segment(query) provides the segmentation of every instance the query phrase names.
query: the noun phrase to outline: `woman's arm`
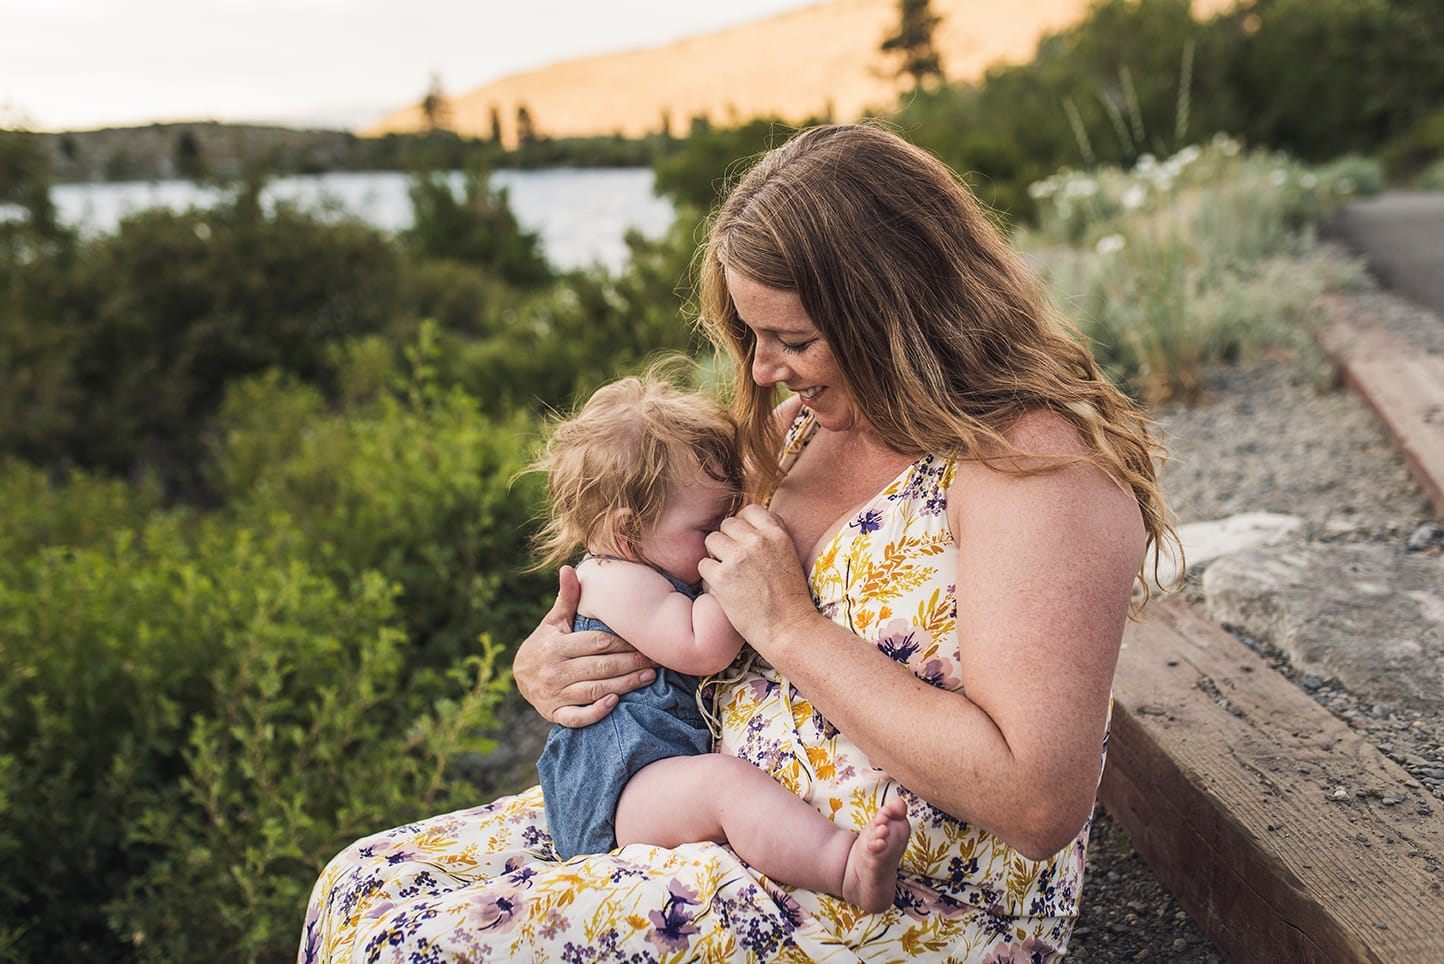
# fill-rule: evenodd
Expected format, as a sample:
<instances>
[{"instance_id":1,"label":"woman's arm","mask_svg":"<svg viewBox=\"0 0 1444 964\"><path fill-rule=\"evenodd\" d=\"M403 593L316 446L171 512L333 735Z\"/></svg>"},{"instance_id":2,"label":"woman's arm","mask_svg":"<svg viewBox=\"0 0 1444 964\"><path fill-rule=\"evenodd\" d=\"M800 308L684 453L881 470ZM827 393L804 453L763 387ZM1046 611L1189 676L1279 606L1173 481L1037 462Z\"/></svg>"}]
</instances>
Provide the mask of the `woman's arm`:
<instances>
[{"instance_id":1,"label":"woman's arm","mask_svg":"<svg viewBox=\"0 0 1444 964\"><path fill-rule=\"evenodd\" d=\"M1035 476L1017 476L968 462L960 466L949 494L949 515L958 548L958 632L966 696L937 689L814 610L790 538L775 515L751 505L707 540L716 562L704 562L702 573L745 638L799 688L820 712L894 778L942 810L990 830L1031 859L1049 857L1071 841L1089 815L1096 791L1110 688L1134 576L1140 564L1145 537L1136 501L1101 470L1086 462ZM1082 452L1082 443L1063 420L1047 415L1026 420L1017 443L1031 451Z\"/></svg>"},{"instance_id":2,"label":"woman's arm","mask_svg":"<svg viewBox=\"0 0 1444 964\"><path fill-rule=\"evenodd\" d=\"M581 587L571 566L563 566L559 573L559 592L553 606L530 636L519 645L513 661L513 675L520 695L548 721L570 727L585 727L605 717L618 702L618 695L648 685L656 678L652 662L620 637L604 632L571 632Z\"/></svg>"},{"instance_id":3,"label":"woman's arm","mask_svg":"<svg viewBox=\"0 0 1444 964\"><path fill-rule=\"evenodd\" d=\"M599 559L581 574L583 612L601 619L616 633L658 664L691 675L705 676L728 667L744 643L713 595L704 593L695 602L673 588L669 581L650 566L625 560Z\"/></svg>"}]
</instances>

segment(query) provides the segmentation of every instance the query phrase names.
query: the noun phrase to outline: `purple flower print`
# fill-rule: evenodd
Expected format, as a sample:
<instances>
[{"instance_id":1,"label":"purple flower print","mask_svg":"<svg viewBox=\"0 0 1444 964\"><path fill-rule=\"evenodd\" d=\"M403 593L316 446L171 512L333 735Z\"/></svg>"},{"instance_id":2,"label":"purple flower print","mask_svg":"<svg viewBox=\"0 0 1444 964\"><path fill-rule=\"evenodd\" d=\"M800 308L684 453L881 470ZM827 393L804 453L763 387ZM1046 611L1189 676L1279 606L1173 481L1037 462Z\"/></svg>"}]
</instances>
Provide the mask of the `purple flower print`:
<instances>
[{"instance_id":1,"label":"purple flower print","mask_svg":"<svg viewBox=\"0 0 1444 964\"><path fill-rule=\"evenodd\" d=\"M525 916L525 904L513 889L493 886L488 889L494 892L485 894L471 903L468 908L466 926L481 930L507 931Z\"/></svg>"},{"instance_id":2,"label":"purple flower print","mask_svg":"<svg viewBox=\"0 0 1444 964\"><path fill-rule=\"evenodd\" d=\"M692 941L692 935L702 932L692 921L692 912L688 909L697 906L697 892L677 879L667 885L667 902L661 911L649 911L646 916L658 928L647 935L647 939L665 954L681 954Z\"/></svg>"},{"instance_id":3,"label":"purple flower print","mask_svg":"<svg viewBox=\"0 0 1444 964\"><path fill-rule=\"evenodd\" d=\"M894 660L906 665L921 647L923 640L919 638L927 635L924 631L910 625L906 620L897 619L890 622L884 630L886 634L878 639L876 645L879 650Z\"/></svg>"},{"instance_id":4,"label":"purple flower print","mask_svg":"<svg viewBox=\"0 0 1444 964\"><path fill-rule=\"evenodd\" d=\"M880 529L883 513L881 509L872 509L860 515L856 520L849 523L850 527L857 528L863 534L874 532Z\"/></svg>"},{"instance_id":5,"label":"purple flower print","mask_svg":"<svg viewBox=\"0 0 1444 964\"><path fill-rule=\"evenodd\" d=\"M693 922L693 913L688 908L696 906L699 892L674 879L669 886L669 896L663 910L649 912L648 917L657 928L645 937L665 953L680 953L688 948L691 936L701 931Z\"/></svg>"},{"instance_id":6,"label":"purple flower print","mask_svg":"<svg viewBox=\"0 0 1444 964\"><path fill-rule=\"evenodd\" d=\"M918 675L923 680L932 685L951 692L960 688L963 683L959 677L951 675L952 661L935 658L928 661Z\"/></svg>"},{"instance_id":7,"label":"purple flower print","mask_svg":"<svg viewBox=\"0 0 1444 964\"><path fill-rule=\"evenodd\" d=\"M1021 943L1011 943L995 946L984 960L982 964L1046 964L1059 959L1058 949L1051 944L1034 937L1030 937Z\"/></svg>"}]
</instances>

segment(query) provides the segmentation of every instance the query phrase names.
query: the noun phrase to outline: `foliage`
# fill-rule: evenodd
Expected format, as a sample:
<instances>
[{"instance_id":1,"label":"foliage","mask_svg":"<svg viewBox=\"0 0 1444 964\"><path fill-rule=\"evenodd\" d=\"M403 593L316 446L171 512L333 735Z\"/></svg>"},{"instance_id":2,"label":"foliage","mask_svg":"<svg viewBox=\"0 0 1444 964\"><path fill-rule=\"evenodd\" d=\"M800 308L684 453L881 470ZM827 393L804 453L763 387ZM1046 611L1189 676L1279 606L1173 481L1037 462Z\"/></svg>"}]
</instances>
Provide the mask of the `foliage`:
<instances>
[{"instance_id":1,"label":"foliage","mask_svg":"<svg viewBox=\"0 0 1444 964\"><path fill-rule=\"evenodd\" d=\"M1428 119L1444 100L1444 73L1436 69L1444 50L1444 21L1434 0L1251 0L1203 22L1194 18L1189 0L1098 0L1079 23L1041 40L1030 63L991 68L981 81L911 94L894 118L907 134L970 177L980 196L1018 224L1030 221L1034 210L1024 188L1062 166L1132 165L1144 154L1166 156L1218 132L1230 132L1251 144L1278 149L1317 163L1350 151L1367 155L1394 139L1398 158L1388 160L1395 173L1413 173L1428 159L1415 144L1428 141Z\"/></svg>"},{"instance_id":2,"label":"foliage","mask_svg":"<svg viewBox=\"0 0 1444 964\"><path fill-rule=\"evenodd\" d=\"M531 479L512 481L528 461L527 449L537 430L525 412L494 420L479 415L476 401L458 388L442 389L436 379L435 332L425 327L421 342L411 351L414 374L401 397L389 391L375 401L338 414L326 410L317 391L278 372L233 386L218 420L212 487L239 525L263 530L278 520L285 521L285 552L344 585L375 569L401 591L407 633L417 665L441 670L469 651L478 632L508 641L520 639L534 624L536 611L553 587L550 577L524 573L531 522L538 514L540 493Z\"/></svg>"},{"instance_id":3,"label":"foliage","mask_svg":"<svg viewBox=\"0 0 1444 964\"><path fill-rule=\"evenodd\" d=\"M6 507L0 518L0 558L16 560L30 557L42 549L52 547L91 548L107 542L115 531L137 529L160 508L162 492L154 479L143 479L133 484L73 469L59 486L47 472L17 459L0 460L0 504Z\"/></svg>"},{"instance_id":4,"label":"foliage","mask_svg":"<svg viewBox=\"0 0 1444 964\"><path fill-rule=\"evenodd\" d=\"M782 143L796 128L776 118L755 118L741 125L729 128L715 128L710 125L700 126L678 146L677 151L653 164L656 192L683 207L707 212L718 204L731 184L741 177L763 152ZM806 121L801 126L808 126L814 121Z\"/></svg>"},{"instance_id":5,"label":"foliage","mask_svg":"<svg viewBox=\"0 0 1444 964\"><path fill-rule=\"evenodd\" d=\"M539 287L550 279L551 271L541 251L539 235L521 228L508 204L505 190L492 190L486 170L473 168L462 173L459 197L450 172L430 171L414 176L410 192L413 209L413 225L402 234L402 240L421 260L451 260L477 267L514 286Z\"/></svg>"},{"instance_id":6,"label":"foliage","mask_svg":"<svg viewBox=\"0 0 1444 964\"><path fill-rule=\"evenodd\" d=\"M921 88L928 81L941 82L944 78L944 70L933 40L934 32L942 18L932 12L929 0L899 0L899 21L896 31L883 40L880 48L884 53L894 55L899 59L897 74L911 78L913 88Z\"/></svg>"},{"instance_id":7,"label":"foliage","mask_svg":"<svg viewBox=\"0 0 1444 964\"><path fill-rule=\"evenodd\" d=\"M278 370L231 387L215 434L214 489L225 505L207 514L160 508L158 490L78 475L55 487L36 469L11 462L0 476L0 494L24 501L0 530L0 658L13 670L0 684L0 789L8 825L29 827L25 837L0 835L0 855L36 869L22 885L0 885L0 926L15 934L18 956L31 959L278 960L295 953L299 911L322 860L358 834L414 818L452 801L474 802L497 788L463 788L447 771L459 752L477 749L506 680L493 670L489 638L514 639L531 626L551 589L550 577L522 573L538 493L533 478L514 482L535 432L531 419L486 420L462 392L439 387L425 327L406 382L344 415L331 412L319 391Z\"/></svg>"},{"instance_id":8,"label":"foliage","mask_svg":"<svg viewBox=\"0 0 1444 964\"><path fill-rule=\"evenodd\" d=\"M1397 178L1406 180L1422 173L1439 159L1444 158L1444 105L1436 110L1417 120L1401 133L1379 148L1378 156L1390 174Z\"/></svg>"},{"instance_id":9,"label":"foliage","mask_svg":"<svg viewBox=\"0 0 1444 964\"><path fill-rule=\"evenodd\" d=\"M1206 148L1188 147L1160 164L1147 154L1133 170L1105 169L1090 173L1064 171L1031 187L1039 206L1040 227L1019 237L1040 262L1058 303L1093 341L1097 357L1115 379L1131 387L1149 403L1197 398L1202 370L1213 364L1247 358L1278 344L1296 346L1309 329L1310 303L1321 291L1339 284L1352 269L1307 256L1312 244L1312 228L1338 200L1354 190L1343 177L1329 181L1277 154L1242 152L1237 141L1218 136Z\"/></svg>"},{"instance_id":10,"label":"foliage","mask_svg":"<svg viewBox=\"0 0 1444 964\"><path fill-rule=\"evenodd\" d=\"M1345 155L1317 168L1315 172L1324 189L1335 196L1344 197L1353 195L1366 196L1378 194L1387 187L1387 176L1381 161L1355 154Z\"/></svg>"},{"instance_id":11,"label":"foliage","mask_svg":"<svg viewBox=\"0 0 1444 964\"><path fill-rule=\"evenodd\" d=\"M1232 128L1253 142L1280 148L1309 161L1321 161L1344 152L1370 153L1444 104L1444 73L1438 69L1444 54L1444 22L1437 0L1254 0L1220 22L1239 31L1234 86L1239 95L1254 93L1254 104L1238 115Z\"/></svg>"},{"instance_id":12,"label":"foliage","mask_svg":"<svg viewBox=\"0 0 1444 964\"><path fill-rule=\"evenodd\" d=\"M444 381L462 384L488 412L569 410L572 400L625 371L638 368L654 353L676 351L691 355L703 350L706 342L685 313L693 292L689 269L698 244L701 215L683 208L666 237L651 241L634 232L626 238L630 253L626 267L614 277L596 269L567 273L560 284L509 313L482 338L449 337L438 368Z\"/></svg>"},{"instance_id":13,"label":"foliage","mask_svg":"<svg viewBox=\"0 0 1444 964\"><path fill-rule=\"evenodd\" d=\"M1416 185L1420 189L1436 191L1444 191L1444 157L1441 157L1423 171L1417 180Z\"/></svg>"},{"instance_id":14,"label":"foliage","mask_svg":"<svg viewBox=\"0 0 1444 964\"><path fill-rule=\"evenodd\" d=\"M49 196L50 160L42 142L24 131L0 129L0 217L6 205L14 205L23 211L40 234L48 236L55 228L55 211Z\"/></svg>"},{"instance_id":15,"label":"foliage","mask_svg":"<svg viewBox=\"0 0 1444 964\"><path fill-rule=\"evenodd\" d=\"M0 295L10 307L0 324L5 336L0 366L15 378L0 384L0 411L16 413L0 427L0 450L46 464L72 464L124 473L153 469L178 490L192 490L204 425L219 403L228 380L277 366L310 380L325 380L328 341L387 329L397 308L400 264L386 236L354 219L326 220L281 204L266 212L259 201L259 183L240 187L230 202L208 211L144 210L125 219L115 234L51 244L23 243L0 253Z\"/></svg>"}]
</instances>

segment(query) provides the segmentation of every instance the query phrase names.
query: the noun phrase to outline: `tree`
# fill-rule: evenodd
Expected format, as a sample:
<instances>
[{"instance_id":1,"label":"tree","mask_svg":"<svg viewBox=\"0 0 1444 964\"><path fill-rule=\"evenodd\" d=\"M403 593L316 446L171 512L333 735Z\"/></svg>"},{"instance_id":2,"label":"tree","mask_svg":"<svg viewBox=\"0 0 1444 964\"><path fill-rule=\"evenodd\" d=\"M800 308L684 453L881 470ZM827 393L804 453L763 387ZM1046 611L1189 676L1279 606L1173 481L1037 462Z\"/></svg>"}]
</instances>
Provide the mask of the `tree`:
<instances>
[{"instance_id":1,"label":"tree","mask_svg":"<svg viewBox=\"0 0 1444 964\"><path fill-rule=\"evenodd\" d=\"M493 104L490 109L490 119L491 139L492 143L498 147L502 145L502 130L499 109Z\"/></svg>"},{"instance_id":2,"label":"tree","mask_svg":"<svg viewBox=\"0 0 1444 964\"><path fill-rule=\"evenodd\" d=\"M899 0L900 17L897 33L882 41L881 50L885 53L901 57L896 76L909 75L916 90L930 80L941 83L945 78L939 55L934 45L933 34L942 18L931 11L929 0Z\"/></svg>"},{"instance_id":3,"label":"tree","mask_svg":"<svg viewBox=\"0 0 1444 964\"><path fill-rule=\"evenodd\" d=\"M518 105L516 119L517 125L517 139L518 147L525 147L534 143L539 139L529 109L524 105Z\"/></svg>"},{"instance_id":4,"label":"tree","mask_svg":"<svg viewBox=\"0 0 1444 964\"><path fill-rule=\"evenodd\" d=\"M198 180L205 176L206 167L199 141L193 130L185 129L180 134L176 142L174 160L176 173L181 177L192 180Z\"/></svg>"},{"instance_id":5,"label":"tree","mask_svg":"<svg viewBox=\"0 0 1444 964\"><path fill-rule=\"evenodd\" d=\"M450 99L444 94L439 74L433 72L426 94L421 103L421 107L425 121L427 132L433 132L443 129L450 129L452 125L452 116Z\"/></svg>"}]
</instances>

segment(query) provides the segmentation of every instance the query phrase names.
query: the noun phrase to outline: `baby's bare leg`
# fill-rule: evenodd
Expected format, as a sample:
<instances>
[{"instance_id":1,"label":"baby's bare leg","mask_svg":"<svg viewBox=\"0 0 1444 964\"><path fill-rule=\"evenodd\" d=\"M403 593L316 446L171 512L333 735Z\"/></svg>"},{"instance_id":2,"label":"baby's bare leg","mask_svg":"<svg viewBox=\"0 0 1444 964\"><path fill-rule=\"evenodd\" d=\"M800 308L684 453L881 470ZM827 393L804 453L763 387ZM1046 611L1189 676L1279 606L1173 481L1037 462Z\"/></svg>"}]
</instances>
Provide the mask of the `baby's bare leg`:
<instances>
[{"instance_id":1,"label":"baby's bare leg","mask_svg":"<svg viewBox=\"0 0 1444 964\"><path fill-rule=\"evenodd\" d=\"M784 883L841 896L868 911L878 911L892 905L899 863L910 833L902 800L890 801L860 835L840 828L747 761L715 753L664 759L643 769L629 781L618 803L615 821L618 844L646 843L667 847L705 840L730 844L737 854L764 874Z\"/></svg>"}]
</instances>

